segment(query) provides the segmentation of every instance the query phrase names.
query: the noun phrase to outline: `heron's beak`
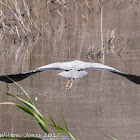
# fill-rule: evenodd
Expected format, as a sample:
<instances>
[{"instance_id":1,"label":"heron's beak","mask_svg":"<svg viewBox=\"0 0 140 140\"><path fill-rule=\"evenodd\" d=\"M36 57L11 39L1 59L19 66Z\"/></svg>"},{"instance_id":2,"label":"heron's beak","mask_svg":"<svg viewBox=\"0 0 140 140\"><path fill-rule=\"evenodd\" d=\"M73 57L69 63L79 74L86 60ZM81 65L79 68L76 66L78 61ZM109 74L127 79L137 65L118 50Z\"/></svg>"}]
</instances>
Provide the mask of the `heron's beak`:
<instances>
[{"instance_id":1,"label":"heron's beak","mask_svg":"<svg viewBox=\"0 0 140 140\"><path fill-rule=\"evenodd\" d=\"M68 82L67 82L65 87L66 87L67 90L71 88L73 84L74 78L71 80L71 78L69 78ZM70 83L70 81L71 81L71 82Z\"/></svg>"}]
</instances>

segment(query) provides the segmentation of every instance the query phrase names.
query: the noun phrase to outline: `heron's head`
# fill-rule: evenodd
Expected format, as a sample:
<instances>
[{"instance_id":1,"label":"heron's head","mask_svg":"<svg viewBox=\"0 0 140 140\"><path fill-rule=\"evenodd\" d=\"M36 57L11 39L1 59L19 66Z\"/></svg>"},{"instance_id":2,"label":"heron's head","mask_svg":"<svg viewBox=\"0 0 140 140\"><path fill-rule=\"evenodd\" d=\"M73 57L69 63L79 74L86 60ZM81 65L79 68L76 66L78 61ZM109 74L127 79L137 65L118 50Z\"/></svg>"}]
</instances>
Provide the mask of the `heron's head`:
<instances>
[{"instance_id":1,"label":"heron's head","mask_svg":"<svg viewBox=\"0 0 140 140\"><path fill-rule=\"evenodd\" d=\"M84 76L88 74L88 72L81 70L66 70L58 74L59 75L64 77L75 78L79 78Z\"/></svg>"}]
</instances>

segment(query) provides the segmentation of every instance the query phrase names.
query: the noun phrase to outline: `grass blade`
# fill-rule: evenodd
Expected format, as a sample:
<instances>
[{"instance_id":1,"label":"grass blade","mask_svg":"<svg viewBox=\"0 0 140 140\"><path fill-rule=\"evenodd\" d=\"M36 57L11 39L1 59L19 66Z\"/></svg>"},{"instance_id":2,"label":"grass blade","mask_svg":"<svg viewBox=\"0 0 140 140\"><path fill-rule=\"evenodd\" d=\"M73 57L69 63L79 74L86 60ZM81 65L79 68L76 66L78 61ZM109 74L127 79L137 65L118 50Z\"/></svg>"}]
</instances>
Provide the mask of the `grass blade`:
<instances>
[{"instance_id":1,"label":"grass blade","mask_svg":"<svg viewBox=\"0 0 140 140\"><path fill-rule=\"evenodd\" d=\"M50 114L49 115L49 116L54 125L54 126L57 130L59 134L60 132L60 134L62 138L62 140L63 140L63 137L61 132L58 126Z\"/></svg>"},{"instance_id":2,"label":"grass blade","mask_svg":"<svg viewBox=\"0 0 140 140\"><path fill-rule=\"evenodd\" d=\"M32 110L30 110L30 109L19 104L17 104L15 105L24 111L32 116L34 116L34 112L33 114Z\"/></svg>"},{"instance_id":3,"label":"grass blade","mask_svg":"<svg viewBox=\"0 0 140 140\"><path fill-rule=\"evenodd\" d=\"M0 104L1 105L6 105L4 104L11 105L16 105L16 103L8 102L3 102L1 103Z\"/></svg>"},{"instance_id":4,"label":"grass blade","mask_svg":"<svg viewBox=\"0 0 140 140\"><path fill-rule=\"evenodd\" d=\"M23 89L25 88L23 88L16 82L12 79L10 77L6 76L6 77L15 83L23 92L28 98L31 104L34 105L34 104L27 92Z\"/></svg>"},{"instance_id":5,"label":"grass blade","mask_svg":"<svg viewBox=\"0 0 140 140\"><path fill-rule=\"evenodd\" d=\"M63 120L67 131L69 131L68 128L68 127L63 115L61 113L61 116Z\"/></svg>"},{"instance_id":6,"label":"grass blade","mask_svg":"<svg viewBox=\"0 0 140 140\"><path fill-rule=\"evenodd\" d=\"M19 104L14 103L10 102L2 102L4 103L0 103L0 105L5 104L10 105L14 105L18 107L27 113L35 117L40 126L43 130L44 132L48 134L49 132L47 128L47 126L45 122L44 124L44 120L43 120L36 114L30 109Z\"/></svg>"},{"instance_id":7,"label":"grass blade","mask_svg":"<svg viewBox=\"0 0 140 140\"><path fill-rule=\"evenodd\" d=\"M18 99L24 103L26 105L34 111L42 118L44 117L41 115L41 114L34 105L29 102L28 102L25 100L24 100L21 98L13 94L5 92L0 92L1 93L14 97ZM44 118L44 120L45 120L45 119Z\"/></svg>"},{"instance_id":8,"label":"grass blade","mask_svg":"<svg viewBox=\"0 0 140 140\"><path fill-rule=\"evenodd\" d=\"M21 101L31 109L33 110L31 111L33 111L38 114L38 115L40 118L45 124L47 126L46 120L45 119L37 109L34 104L33 106L30 102L25 101L27 100L24 100L21 98L13 94L5 92L0 92L1 93L14 97L20 100Z\"/></svg>"},{"instance_id":9,"label":"grass blade","mask_svg":"<svg viewBox=\"0 0 140 140\"><path fill-rule=\"evenodd\" d=\"M112 136L110 136L103 134L105 136L110 139L114 140L118 140L114 137Z\"/></svg>"},{"instance_id":10,"label":"grass blade","mask_svg":"<svg viewBox=\"0 0 140 140\"><path fill-rule=\"evenodd\" d=\"M41 128L42 128L44 132L48 134L49 132L45 121L45 124L44 122L39 116L34 113L34 115Z\"/></svg>"},{"instance_id":11,"label":"grass blade","mask_svg":"<svg viewBox=\"0 0 140 140\"><path fill-rule=\"evenodd\" d=\"M69 135L71 140L76 140L72 135L70 132L63 128L59 126L58 127L59 129L67 133L69 134L67 135ZM56 127L54 124L48 124L51 126Z\"/></svg>"},{"instance_id":12,"label":"grass blade","mask_svg":"<svg viewBox=\"0 0 140 140\"><path fill-rule=\"evenodd\" d=\"M25 112L34 117L35 117L38 123L42 129L45 133L49 134L49 133L46 121L45 119L38 110L34 104L26 91L19 85L14 81L8 77L6 78L8 78L14 82L27 96L29 100L29 102L11 93L5 92L1 92L0 90L0 93L8 95L13 97L19 100L26 105L27 106L25 106L18 104L10 102L6 102L0 103L0 105L3 104L5 104L14 105L18 107ZM69 131L67 124L62 114L61 116L64 122L66 129L63 128L58 126L50 114L49 115L49 116L51 120L54 123L52 124L48 124L51 126L55 127L57 130L59 134L60 132L61 137L59 137L63 140L64 140L63 137L62 132L61 134L61 130L67 133L68 133L69 136L71 140L75 140L75 139L71 134ZM14 137L13 139L15 139Z\"/></svg>"},{"instance_id":13,"label":"grass blade","mask_svg":"<svg viewBox=\"0 0 140 140\"><path fill-rule=\"evenodd\" d=\"M63 115L61 113L61 116L63 120L67 131L69 132L69 130L66 122ZM71 139L71 136L68 132L68 134Z\"/></svg>"},{"instance_id":14,"label":"grass blade","mask_svg":"<svg viewBox=\"0 0 140 140\"><path fill-rule=\"evenodd\" d=\"M18 107L27 113L33 116L34 116L34 113L32 112L33 111L28 108L19 104L14 103L10 102L3 102L1 103L0 104L1 105L5 105L3 104L10 105L14 105Z\"/></svg>"}]
</instances>

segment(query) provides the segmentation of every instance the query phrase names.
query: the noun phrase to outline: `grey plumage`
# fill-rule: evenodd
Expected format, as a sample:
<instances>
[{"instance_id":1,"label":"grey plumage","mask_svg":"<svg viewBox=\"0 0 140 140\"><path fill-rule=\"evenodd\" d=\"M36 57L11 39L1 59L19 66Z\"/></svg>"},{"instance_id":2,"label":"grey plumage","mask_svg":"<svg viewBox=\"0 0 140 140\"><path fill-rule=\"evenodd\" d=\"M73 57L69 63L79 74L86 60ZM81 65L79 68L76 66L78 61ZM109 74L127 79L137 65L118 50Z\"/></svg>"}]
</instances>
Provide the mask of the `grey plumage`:
<instances>
[{"instance_id":1,"label":"grey plumage","mask_svg":"<svg viewBox=\"0 0 140 140\"><path fill-rule=\"evenodd\" d=\"M34 70L32 70L28 72L18 73L20 74L6 75L0 76L0 81L2 81L8 83L12 83L14 82L7 78L7 76L17 82L22 80L36 73L49 70L65 70L58 74L58 75L75 79L76 78L82 77L88 74L87 72L82 69L86 69L101 70L111 71L109 72L111 72L119 75L124 77L133 82L137 84L140 84L140 76L128 74L120 71L114 68L110 67L109 66L98 63L85 62L77 60L73 61L67 62L59 62L46 65L38 68Z\"/></svg>"}]
</instances>

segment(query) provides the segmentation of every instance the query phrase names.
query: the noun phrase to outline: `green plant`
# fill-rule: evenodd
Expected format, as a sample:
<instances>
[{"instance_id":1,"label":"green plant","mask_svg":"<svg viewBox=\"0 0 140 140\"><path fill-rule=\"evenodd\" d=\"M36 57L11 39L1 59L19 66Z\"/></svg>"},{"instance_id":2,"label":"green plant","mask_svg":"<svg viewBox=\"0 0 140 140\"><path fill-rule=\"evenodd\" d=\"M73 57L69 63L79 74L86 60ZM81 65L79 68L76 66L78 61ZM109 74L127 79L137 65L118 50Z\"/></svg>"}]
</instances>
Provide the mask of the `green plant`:
<instances>
[{"instance_id":1,"label":"green plant","mask_svg":"<svg viewBox=\"0 0 140 140\"><path fill-rule=\"evenodd\" d=\"M61 115L64 122L66 128L63 128L57 125L57 124L54 120L50 114L49 115L50 118L53 124L47 124L47 123L44 117L43 116L36 107L32 100L28 94L18 83L14 81L10 78L7 75L7 78L13 81L23 92L27 97L29 101L27 101L11 93L7 92L3 92L1 91L0 93L5 94L9 96L11 96L21 101L25 106L23 106L23 105L11 102L4 102L0 103L0 105L6 104L9 105L14 105L21 109L22 110L35 118L42 129L46 134L49 134L48 125L53 127L56 128L57 132L60 133L61 139L63 140L63 137L61 131L67 132L66 133L70 136L68 137L72 140L76 140L75 139L71 134L68 129L68 127L64 118L63 115ZM13 139L23 139L21 138L10 138ZM50 138L51 140L51 135Z\"/></svg>"},{"instance_id":2,"label":"green plant","mask_svg":"<svg viewBox=\"0 0 140 140\"><path fill-rule=\"evenodd\" d=\"M101 134L108 138L112 140L118 140L112 133L109 129L109 128L106 127L106 128L110 134L111 136L105 134Z\"/></svg>"},{"instance_id":3,"label":"green plant","mask_svg":"<svg viewBox=\"0 0 140 140\"><path fill-rule=\"evenodd\" d=\"M104 136L112 140L118 140L113 136L109 136L104 134Z\"/></svg>"}]
</instances>

